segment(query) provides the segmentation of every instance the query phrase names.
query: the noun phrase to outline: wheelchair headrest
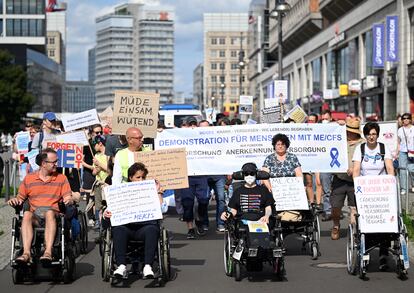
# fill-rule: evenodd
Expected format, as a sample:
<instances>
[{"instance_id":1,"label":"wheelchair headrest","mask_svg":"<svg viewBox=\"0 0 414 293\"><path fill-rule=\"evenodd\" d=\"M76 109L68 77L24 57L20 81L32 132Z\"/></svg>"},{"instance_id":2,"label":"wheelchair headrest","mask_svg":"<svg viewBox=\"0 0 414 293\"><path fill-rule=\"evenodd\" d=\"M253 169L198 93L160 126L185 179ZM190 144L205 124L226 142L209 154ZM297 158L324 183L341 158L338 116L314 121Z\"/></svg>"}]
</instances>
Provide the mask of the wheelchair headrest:
<instances>
[{"instance_id":1,"label":"wheelchair headrest","mask_svg":"<svg viewBox=\"0 0 414 293\"><path fill-rule=\"evenodd\" d=\"M268 172L259 170L260 171L256 171L256 179L259 180L266 180L270 178L270 174ZM244 178L243 171L237 171L232 174L232 179L235 180L244 180Z\"/></svg>"}]
</instances>

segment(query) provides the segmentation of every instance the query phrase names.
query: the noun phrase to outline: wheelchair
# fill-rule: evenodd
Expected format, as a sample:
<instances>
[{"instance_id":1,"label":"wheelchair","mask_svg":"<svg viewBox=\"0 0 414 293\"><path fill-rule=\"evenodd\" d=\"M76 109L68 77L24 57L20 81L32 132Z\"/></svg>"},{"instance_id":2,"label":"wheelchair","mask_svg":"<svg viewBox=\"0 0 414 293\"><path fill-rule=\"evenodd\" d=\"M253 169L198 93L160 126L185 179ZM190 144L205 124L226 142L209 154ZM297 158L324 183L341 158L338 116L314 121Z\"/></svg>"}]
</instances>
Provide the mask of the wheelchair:
<instances>
[{"instance_id":1,"label":"wheelchair","mask_svg":"<svg viewBox=\"0 0 414 293\"><path fill-rule=\"evenodd\" d=\"M164 284L171 280L171 270L170 251L169 234L168 230L163 227L160 220L159 222L160 228L160 232L156 255L155 256L153 267L155 275L154 277L160 286L166 285ZM101 256L101 275L104 282L110 282L111 285L115 285L119 279L112 274L115 270L115 255L112 236L112 229L108 221L106 220L101 222L103 227L101 234L101 240L100 244ZM137 270L139 264L142 262L144 254L144 241L129 240L128 244L126 257L127 261L127 264L132 264L133 270Z\"/></svg>"},{"instance_id":2,"label":"wheelchair","mask_svg":"<svg viewBox=\"0 0 414 293\"><path fill-rule=\"evenodd\" d=\"M225 222L224 245L224 264L225 274L230 277L234 277L236 281L241 281L242 277L241 270L243 266L248 272L259 271L263 271L263 264L267 263L271 265L276 276L282 278L285 274L285 264L284 255L285 251L283 243L282 229L277 218L272 215L269 219L269 233L257 233L249 230L248 226L244 220L232 216ZM257 180L265 180L269 178L269 173L262 171L257 171ZM241 171L233 172L233 180L243 180L243 175Z\"/></svg>"},{"instance_id":3,"label":"wheelchair","mask_svg":"<svg viewBox=\"0 0 414 293\"><path fill-rule=\"evenodd\" d=\"M14 260L23 253L23 245L21 231L23 216L23 210L27 210L27 206L23 208L22 206L15 207L16 215L12 221L12 245L10 262L12 269L12 279L14 284L20 284L29 281L33 281L37 279L50 278L57 282L69 283L73 281L76 270L76 265L75 260L78 255L78 251L76 247L77 243L81 241L79 236L75 239L72 238L72 228L69 223L65 218L65 207L63 203L59 203L59 208L61 213L57 216L57 229L52 251L53 259L48 265L41 264L40 260L44 247L44 239L45 227L34 227L32 244L31 249L32 262L25 264L20 264Z\"/></svg>"},{"instance_id":4,"label":"wheelchair","mask_svg":"<svg viewBox=\"0 0 414 293\"><path fill-rule=\"evenodd\" d=\"M398 228L398 232L394 233L371 233L362 229L360 222L361 215L357 213L355 216L356 218L355 224L349 224L348 228L347 245L347 270L349 274L357 275L362 279L366 279L367 270L370 260L370 252L376 248L380 247L384 243L391 243L391 246L387 248L389 253L393 256L396 265L395 267L397 275L400 279L405 280L407 277L409 265L408 246L407 248L408 238L407 230L402 218L400 196L398 191L397 199L398 215L397 214ZM399 188L397 185L397 189L399 192Z\"/></svg>"}]
</instances>

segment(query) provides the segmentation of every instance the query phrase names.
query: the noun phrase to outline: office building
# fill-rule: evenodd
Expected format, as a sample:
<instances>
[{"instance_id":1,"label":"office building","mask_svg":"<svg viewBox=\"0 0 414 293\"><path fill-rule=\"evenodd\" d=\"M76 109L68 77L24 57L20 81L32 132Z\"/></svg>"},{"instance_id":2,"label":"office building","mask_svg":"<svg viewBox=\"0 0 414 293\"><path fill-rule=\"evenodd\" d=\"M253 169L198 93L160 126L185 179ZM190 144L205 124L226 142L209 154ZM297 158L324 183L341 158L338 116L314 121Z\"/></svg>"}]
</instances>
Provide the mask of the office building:
<instances>
[{"instance_id":1,"label":"office building","mask_svg":"<svg viewBox=\"0 0 414 293\"><path fill-rule=\"evenodd\" d=\"M89 81L66 81L65 92L65 97L62 112L76 113L88 110L95 108L95 89L93 84Z\"/></svg>"},{"instance_id":2,"label":"office building","mask_svg":"<svg viewBox=\"0 0 414 293\"><path fill-rule=\"evenodd\" d=\"M203 76L204 72L203 64L201 62L193 71L193 99L192 103L196 105L203 105L203 84L204 80Z\"/></svg>"},{"instance_id":3,"label":"office building","mask_svg":"<svg viewBox=\"0 0 414 293\"><path fill-rule=\"evenodd\" d=\"M93 49L88 50L88 81L92 83L96 82L95 81L95 72L96 60L95 62L96 47L92 48Z\"/></svg>"}]
</instances>

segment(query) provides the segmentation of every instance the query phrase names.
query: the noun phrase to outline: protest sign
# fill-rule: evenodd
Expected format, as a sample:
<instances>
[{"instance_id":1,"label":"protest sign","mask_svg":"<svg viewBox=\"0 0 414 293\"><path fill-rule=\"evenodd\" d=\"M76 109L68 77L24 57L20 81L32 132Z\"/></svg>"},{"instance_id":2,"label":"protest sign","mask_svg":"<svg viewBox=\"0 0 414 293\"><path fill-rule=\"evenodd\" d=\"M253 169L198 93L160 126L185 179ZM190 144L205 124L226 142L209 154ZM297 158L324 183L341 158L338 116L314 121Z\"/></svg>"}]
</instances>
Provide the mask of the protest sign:
<instances>
[{"instance_id":1,"label":"protest sign","mask_svg":"<svg viewBox=\"0 0 414 293\"><path fill-rule=\"evenodd\" d=\"M257 124L257 121L254 120L249 118L246 123L248 125Z\"/></svg>"},{"instance_id":2,"label":"protest sign","mask_svg":"<svg viewBox=\"0 0 414 293\"><path fill-rule=\"evenodd\" d=\"M368 176L361 176L354 179L355 194L357 206L359 226L362 233L398 233L398 217L397 180L395 176L389 175L372 175Z\"/></svg>"},{"instance_id":3,"label":"protest sign","mask_svg":"<svg viewBox=\"0 0 414 293\"><path fill-rule=\"evenodd\" d=\"M265 108L261 110L260 117L260 121L262 124L267 123L280 123L281 121L281 106L275 106L273 107Z\"/></svg>"},{"instance_id":4,"label":"protest sign","mask_svg":"<svg viewBox=\"0 0 414 293\"><path fill-rule=\"evenodd\" d=\"M24 131L26 132L18 132L16 135L16 144L17 150L19 154L24 154L28 152L29 150L28 145L31 140L30 133L29 131Z\"/></svg>"},{"instance_id":5,"label":"protest sign","mask_svg":"<svg viewBox=\"0 0 414 293\"><path fill-rule=\"evenodd\" d=\"M288 94L288 81L286 80L275 80L274 83L274 94L278 102L278 103L285 104L289 101Z\"/></svg>"},{"instance_id":6,"label":"protest sign","mask_svg":"<svg viewBox=\"0 0 414 293\"><path fill-rule=\"evenodd\" d=\"M216 120L217 110L214 108L208 108L205 110L206 116L206 120L211 124L212 124L217 121Z\"/></svg>"},{"instance_id":7,"label":"protest sign","mask_svg":"<svg viewBox=\"0 0 414 293\"><path fill-rule=\"evenodd\" d=\"M112 123L113 111L111 107L112 106L108 106L103 112L99 114L99 117L101 121L101 125L104 127L109 126L107 127L112 127Z\"/></svg>"},{"instance_id":8,"label":"protest sign","mask_svg":"<svg viewBox=\"0 0 414 293\"><path fill-rule=\"evenodd\" d=\"M83 155L83 145L76 144L70 143L48 142L46 147L50 147L56 150L58 159L58 167L69 168L76 168L78 169L82 167Z\"/></svg>"},{"instance_id":9,"label":"protest sign","mask_svg":"<svg viewBox=\"0 0 414 293\"><path fill-rule=\"evenodd\" d=\"M135 162L142 162L147 168L149 172L147 176L148 179L154 179L158 180L164 189L177 189L188 188L187 164L185 148L173 148L169 149L159 150L148 152L135 152Z\"/></svg>"},{"instance_id":10,"label":"protest sign","mask_svg":"<svg viewBox=\"0 0 414 293\"><path fill-rule=\"evenodd\" d=\"M276 211L299 210L309 210L308 202L302 177L281 177L279 178L271 178L270 181L271 183L273 196L275 200Z\"/></svg>"},{"instance_id":11,"label":"protest sign","mask_svg":"<svg viewBox=\"0 0 414 293\"><path fill-rule=\"evenodd\" d=\"M388 148L394 157L397 153L397 149L398 133L397 135L398 128L397 121L391 121L389 122L378 122L378 123L380 127L380 132L378 138L378 142L381 142L385 144ZM366 125L362 123L361 128L361 133L363 133L363 127Z\"/></svg>"},{"instance_id":12,"label":"protest sign","mask_svg":"<svg viewBox=\"0 0 414 293\"><path fill-rule=\"evenodd\" d=\"M307 115L303 109L298 105L295 105L290 111L285 114L284 119L285 120L287 120L289 118L295 121L295 123L304 123L306 120Z\"/></svg>"},{"instance_id":13,"label":"protest sign","mask_svg":"<svg viewBox=\"0 0 414 293\"><path fill-rule=\"evenodd\" d=\"M144 180L146 181L131 182L108 186L104 188L106 196L106 200L108 205L108 211L112 212L111 221L111 226L117 226L131 223L162 219L161 206L156 187L155 180Z\"/></svg>"},{"instance_id":14,"label":"protest sign","mask_svg":"<svg viewBox=\"0 0 414 293\"><path fill-rule=\"evenodd\" d=\"M187 128L167 129L158 134L155 143L155 150L179 147L186 147L188 172L189 175L202 175L229 174L240 169L243 164L249 162L254 162L261 167L266 157L274 152L272 145L272 139L275 134L280 133L286 134L289 138L291 143L288 152L296 154L304 172L346 172L348 166L346 133L345 126L333 123L331 124L264 124L222 126L203 128Z\"/></svg>"},{"instance_id":15,"label":"protest sign","mask_svg":"<svg viewBox=\"0 0 414 293\"><path fill-rule=\"evenodd\" d=\"M96 124L100 124L100 122L96 109L93 109L78 113L66 114L62 116L62 123L64 127L65 131L70 131L79 129L90 126Z\"/></svg>"},{"instance_id":16,"label":"protest sign","mask_svg":"<svg viewBox=\"0 0 414 293\"><path fill-rule=\"evenodd\" d=\"M241 95L240 97L239 108L239 114L245 114L249 115L253 113L253 96L245 96Z\"/></svg>"},{"instance_id":17,"label":"protest sign","mask_svg":"<svg viewBox=\"0 0 414 293\"><path fill-rule=\"evenodd\" d=\"M28 159L30 165L33 171L37 171L38 170L40 166L39 167L36 163L36 157L39 153L39 149L34 149L32 150L26 154L26 156Z\"/></svg>"},{"instance_id":18,"label":"protest sign","mask_svg":"<svg viewBox=\"0 0 414 293\"><path fill-rule=\"evenodd\" d=\"M62 143L80 144L85 145L89 145L89 142L87 137L85 131L81 130L83 131L79 131L73 132L60 134L56 136L56 141Z\"/></svg>"},{"instance_id":19,"label":"protest sign","mask_svg":"<svg viewBox=\"0 0 414 293\"><path fill-rule=\"evenodd\" d=\"M268 99L264 99L264 106L265 110L267 108L272 108L278 106L280 106L280 104L278 100L279 99L273 98L266 98Z\"/></svg>"},{"instance_id":20,"label":"protest sign","mask_svg":"<svg viewBox=\"0 0 414 293\"><path fill-rule=\"evenodd\" d=\"M269 229L267 224L259 221L247 221L248 228L250 233L269 233Z\"/></svg>"},{"instance_id":21,"label":"protest sign","mask_svg":"<svg viewBox=\"0 0 414 293\"><path fill-rule=\"evenodd\" d=\"M131 127L136 127L140 129L145 137L155 138L157 134L158 115L159 103L159 93L147 93L127 91L116 91L114 101L114 114L112 124L112 133L115 134L125 135L127 129Z\"/></svg>"}]
</instances>

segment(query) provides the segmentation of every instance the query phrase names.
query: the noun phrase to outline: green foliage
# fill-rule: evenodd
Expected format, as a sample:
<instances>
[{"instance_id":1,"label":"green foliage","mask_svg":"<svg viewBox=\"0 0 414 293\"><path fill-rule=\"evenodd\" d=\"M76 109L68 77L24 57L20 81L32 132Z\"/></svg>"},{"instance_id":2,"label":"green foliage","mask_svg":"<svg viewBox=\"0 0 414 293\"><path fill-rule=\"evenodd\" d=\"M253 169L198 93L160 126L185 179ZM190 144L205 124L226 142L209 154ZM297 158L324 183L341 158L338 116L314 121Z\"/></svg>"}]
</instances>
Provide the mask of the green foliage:
<instances>
[{"instance_id":1,"label":"green foliage","mask_svg":"<svg viewBox=\"0 0 414 293\"><path fill-rule=\"evenodd\" d=\"M403 220L406 226L408 234L408 236L411 241L414 240L414 219L405 213L403 213Z\"/></svg>"},{"instance_id":2,"label":"green foliage","mask_svg":"<svg viewBox=\"0 0 414 293\"><path fill-rule=\"evenodd\" d=\"M34 97L26 91L27 87L27 76L25 71L21 66L14 64L14 56L7 51L3 50L0 50L0 129L5 132L13 132L19 130L21 118L24 117L34 104Z\"/></svg>"}]
</instances>

